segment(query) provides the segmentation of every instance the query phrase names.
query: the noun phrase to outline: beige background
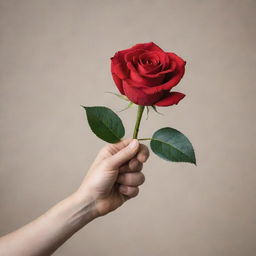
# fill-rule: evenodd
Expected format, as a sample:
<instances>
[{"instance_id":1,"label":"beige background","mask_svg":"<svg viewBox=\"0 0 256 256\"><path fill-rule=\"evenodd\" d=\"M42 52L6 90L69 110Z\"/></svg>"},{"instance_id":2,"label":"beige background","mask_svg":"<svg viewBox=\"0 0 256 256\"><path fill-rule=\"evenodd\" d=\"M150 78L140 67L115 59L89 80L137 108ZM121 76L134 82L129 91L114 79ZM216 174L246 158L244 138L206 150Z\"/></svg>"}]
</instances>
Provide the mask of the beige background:
<instances>
[{"instance_id":1,"label":"beige background","mask_svg":"<svg viewBox=\"0 0 256 256\"><path fill-rule=\"evenodd\" d=\"M256 200L255 115L255 69L256 59L255 50L256 2L252 0L200 1L134 1L64 1L36 0L26 1L0 0L0 109L0 234L5 234L30 221L76 189L97 152L105 144L92 134L86 122L84 112L79 105L105 105L117 111L126 106L123 102L103 91L116 91L109 70L110 58L115 51L127 48L136 43L153 41L166 50L175 52L187 60L187 69L185 77L176 89L188 95L178 106L160 109L164 117L151 112L149 120L143 119L141 136L149 136L157 129L164 126L172 126L184 132L191 140L196 150L198 166L165 162L152 155L145 168L146 180L139 197L131 201L117 211L91 223L68 241L56 254L64 256L74 255L107 256L119 255L176 256L252 256L256 254ZM134 108L120 114L127 128L127 136L131 135L136 112Z\"/></svg>"}]
</instances>

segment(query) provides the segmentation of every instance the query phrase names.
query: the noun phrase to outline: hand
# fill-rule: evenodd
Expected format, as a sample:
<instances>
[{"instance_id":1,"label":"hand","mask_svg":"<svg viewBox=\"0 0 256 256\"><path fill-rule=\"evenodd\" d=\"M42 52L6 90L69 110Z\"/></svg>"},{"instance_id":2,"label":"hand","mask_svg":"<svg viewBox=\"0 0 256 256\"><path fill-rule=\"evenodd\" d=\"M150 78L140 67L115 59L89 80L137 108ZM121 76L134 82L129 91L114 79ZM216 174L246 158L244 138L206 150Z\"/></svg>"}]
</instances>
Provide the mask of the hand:
<instances>
[{"instance_id":1,"label":"hand","mask_svg":"<svg viewBox=\"0 0 256 256\"><path fill-rule=\"evenodd\" d=\"M93 198L96 216L102 216L114 210L122 205L125 201L138 195L139 191L138 187L144 183L145 177L141 171L144 163L149 158L149 150L145 145L139 144L138 140L127 139L115 144L108 144L103 148L102 148L89 170L83 182L77 192L80 197Z\"/></svg>"},{"instance_id":2,"label":"hand","mask_svg":"<svg viewBox=\"0 0 256 256\"><path fill-rule=\"evenodd\" d=\"M139 191L138 186L144 182L145 178L141 171L143 164L149 156L149 151L145 145L139 144L138 140L127 139L115 144L108 144L100 151L88 172L80 187L77 191L54 206L44 214L35 220L16 231L6 235L0 239L0 255L50 255L70 237L85 225L97 217L104 215L120 206L127 200L137 195Z\"/></svg>"}]
</instances>

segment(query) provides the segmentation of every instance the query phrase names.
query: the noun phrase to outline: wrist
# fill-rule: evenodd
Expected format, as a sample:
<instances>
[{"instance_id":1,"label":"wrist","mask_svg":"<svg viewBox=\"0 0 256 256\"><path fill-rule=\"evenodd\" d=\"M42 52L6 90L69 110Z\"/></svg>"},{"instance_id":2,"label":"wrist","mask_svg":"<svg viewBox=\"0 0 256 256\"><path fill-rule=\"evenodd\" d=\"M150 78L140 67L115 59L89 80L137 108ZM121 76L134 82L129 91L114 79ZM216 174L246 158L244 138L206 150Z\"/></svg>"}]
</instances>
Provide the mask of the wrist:
<instances>
[{"instance_id":1,"label":"wrist","mask_svg":"<svg viewBox=\"0 0 256 256\"><path fill-rule=\"evenodd\" d=\"M85 222L89 222L98 217L98 215L96 209L96 199L92 197L89 193L83 194L85 193L82 194L78 191L77 191L69 197L72 202L74 211L74 215L73 217L77 219L77 221Z\"/></svg>"},{"instance_id":2,"label":"wrist","mask_svg":"<svg viewBox=\"0 0 256 256\"><path fill-rule=\"evenodd\" d=\"M75 192L75 193L71 195L56 205L46 213L46 216L50 216L51 219L55 220L54 222L59 224L65 230L69 230L69 232L73 233L77 231L97 217L97 213L95 209L94 202L93 198L86 196L81 197L80 194Z\"/></svg>"},{"instance_id":3,"label":"wrist","mask_svg":"<svg viewBox=\"0 0 256 256\"><path fill-rule=\"evenodd\" d=\"M98 217L99 217L98 213L96 209L96 205L97 199L92 195L88 192L82 192L78 190L69 197L75 207L76 214L81 214L81 217L86 216L87 216L90 221Z\"/></svg>"}]
</instances>

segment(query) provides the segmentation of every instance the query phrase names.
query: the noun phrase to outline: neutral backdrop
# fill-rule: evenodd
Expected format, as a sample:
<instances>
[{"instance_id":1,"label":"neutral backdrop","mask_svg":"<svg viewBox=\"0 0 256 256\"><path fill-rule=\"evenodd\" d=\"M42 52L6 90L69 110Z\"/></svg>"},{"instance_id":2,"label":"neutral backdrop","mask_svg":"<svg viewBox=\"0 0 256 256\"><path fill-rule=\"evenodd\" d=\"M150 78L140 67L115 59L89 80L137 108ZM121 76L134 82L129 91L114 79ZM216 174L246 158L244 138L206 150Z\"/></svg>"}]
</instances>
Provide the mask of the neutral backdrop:
<instances>
[{"instance_id":1,"label":"neutral backdrop","mask_svg":"<svg viewBox=\"0 0 256 256\"><path fill-rule=\"evenodd\" d=\"M112 95L103 92L108 91L117 92L110 74L110 57L118 50L126 49L137 43L153 41L165 50L175 52L187 61L186 73L182 81L176 89L188 95L179 105L160 109L164 116L151 112L148 120L143 118L140 136L147 137L160 127L169 126L177 128L189 137L195 148L198 166L166 162L153 155L145 166L146 183L142 187L140 196L103 218L97 219L71 238L55 255L126 256L171 256L256 256L256 146L255 142L256 132L255 79L256 1L226 0L209 1L195 0L185 1L143 0L117 1L0 0L0 183L0 236L25 224L71 193L77 188L98 151L104 144L89 129L84 112L80 105L105 105L117 111L125 107L125 103ZM131 136L137 109L133 108L119 114L126 125L126 137Z\"/></svg>"}]
</instances>

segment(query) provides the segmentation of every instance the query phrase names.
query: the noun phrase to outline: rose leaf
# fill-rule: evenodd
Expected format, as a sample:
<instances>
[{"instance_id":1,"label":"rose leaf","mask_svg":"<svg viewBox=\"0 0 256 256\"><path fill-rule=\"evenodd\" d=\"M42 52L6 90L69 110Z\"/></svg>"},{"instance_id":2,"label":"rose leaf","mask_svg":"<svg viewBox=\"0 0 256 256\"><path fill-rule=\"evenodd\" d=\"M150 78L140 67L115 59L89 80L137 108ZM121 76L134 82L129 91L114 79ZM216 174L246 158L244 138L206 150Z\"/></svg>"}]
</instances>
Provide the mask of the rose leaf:
<instances>
[{"instance_id":1,"label":"rose leaf","mask_svg":"<svg viewBox=\"0 0 256 256\"><path fill-rule=\"evenodd\" d=\"M111 109L107 108L108 107L100 106L91 107L81 106L85 109L87 117L88 122L91 129L95 134L96 136L105 141L111 143L115 143L119 141L124 136L125 132L125 130L122 122L118 115L114 113Z\"/></svg>"},{"instance_id":2,"label":"rose leaf","mask_svg":"<svg viewBox=\"0 0 256 256\"><path fill-rule=\"evenodd\" d=\"M196 164L196 160L194 151L193 147L191 143L186 136L177 130L169 127L165 127L156 131L151 139L150 146L153 152L161 158L167 160L167 161L180 162L187 162L191 163Z\"/></svg>"}]
</instances>

